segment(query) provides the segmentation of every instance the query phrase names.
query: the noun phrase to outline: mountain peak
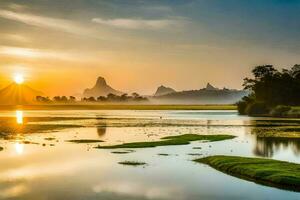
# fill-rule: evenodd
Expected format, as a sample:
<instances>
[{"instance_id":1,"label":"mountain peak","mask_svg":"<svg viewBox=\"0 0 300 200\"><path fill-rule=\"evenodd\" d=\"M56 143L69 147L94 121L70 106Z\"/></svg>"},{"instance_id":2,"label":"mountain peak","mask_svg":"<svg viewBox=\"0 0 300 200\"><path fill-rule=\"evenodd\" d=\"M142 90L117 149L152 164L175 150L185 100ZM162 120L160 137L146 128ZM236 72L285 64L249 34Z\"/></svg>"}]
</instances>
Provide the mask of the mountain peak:
<instances>
[{"instance_id":1,"label":"mountain peak","mask_svg":"<svg viewBox=\"0 0 300 200\"><path fill-rule=\"evenodd\" d=\"M93 88L89 88L84 90L83 95L85 97L93 97L106 96L111 93L116 95L120 95L124 93L122 92L121 92L112 88L112 87L108 85L104 77L99 76L97 79L96 83Z\"/></svg>"},{"instance_id":2,"label":"mountain peak","mask_svg":"<svg viewBox=\"0 0 300 200\"><path fill-rule=\"evenodd\" d=\"M155 96L160 96L176 92L175 90L169 87L166 87L162 85L158 87L154 95Z\"/></svg>"},{"instance_id":3,"label":"mountain peak","mask_svg":"<svg viewBox=\"0 0 300 200\"><path fill-rule=\"evenodd\" d=\"M209 83L208 82L205 89L208 90L218 90L218 88L216 88Z\"/></svg>"},{"instance_id":4,"label":"mountain peak","mask_svg":"<svg viewBox=\"0 0 300 200\"><path fill-rule=\"evenodd\" d=\"M105 78L104 78L100 76L99 76L96 83L96 86L103 86L107 85Z\"/></svg>"}]
</instances>

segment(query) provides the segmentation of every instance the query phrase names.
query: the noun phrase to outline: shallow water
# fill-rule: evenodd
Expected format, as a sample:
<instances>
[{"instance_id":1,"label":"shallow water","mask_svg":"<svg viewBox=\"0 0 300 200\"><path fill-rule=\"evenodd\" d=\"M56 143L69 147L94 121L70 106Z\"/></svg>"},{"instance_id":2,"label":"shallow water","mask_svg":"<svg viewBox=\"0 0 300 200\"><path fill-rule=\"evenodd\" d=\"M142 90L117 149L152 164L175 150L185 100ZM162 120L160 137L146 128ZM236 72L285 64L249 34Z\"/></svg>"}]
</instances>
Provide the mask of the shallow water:
<instances>
[{"instance_id":1,"label":"shallow water","mask_svg":"<svg viewBox=\"0 0 300 200\"><path fill-rule=\"evenodd\" d=\"M260 156L300 163L300 140L290 139L263 139L256 136L259 131L281 131L287 128L298 131L300 120L240 117L235 111L115 111L14 111L0 112L0 122L1 128L8 126L23 126L27 124L40 125L46 124L59 125L81 125L81 128L65 128L58 130L44 130L33 133L22 133L22 128L19 133L9 133L15 137L8 139L4 137L7 133L0 139L0 146L4 148L0 153L0 199L165 199L300 199L300 193L264 186L227 175L202 164L195 163L191 160L202 156L188 154L217 155ZM239 136L232 140L213 142L193 142L189 145L171 146L141 149L134 149L134 152L126 154L112 154L113 150L92 148L98 144L76 144L65 140L84 139L96 139L106 141L99 144L106 145L137 141L153 141L165 136L183 134L187 133L204 134L230 134ZM146 162L147 166L125 166L117 163L124 160ZM22 144L26 140L35 144ZM194 150L193 147L202 147ZM170 154L163 156L157 154Z\"/></svg>"}]
</instances>

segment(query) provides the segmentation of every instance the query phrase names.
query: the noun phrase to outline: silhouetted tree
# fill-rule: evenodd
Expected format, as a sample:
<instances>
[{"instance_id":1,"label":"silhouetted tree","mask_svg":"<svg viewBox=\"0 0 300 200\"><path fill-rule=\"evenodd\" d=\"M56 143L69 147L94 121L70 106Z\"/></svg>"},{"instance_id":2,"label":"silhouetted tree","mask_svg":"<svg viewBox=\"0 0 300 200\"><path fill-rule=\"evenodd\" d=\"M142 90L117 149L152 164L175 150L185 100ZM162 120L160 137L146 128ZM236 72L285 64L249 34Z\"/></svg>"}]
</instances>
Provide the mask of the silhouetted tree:
<instances>
[{"instance_id":1,"label":"silhouetted tree","mask_svg":"<svg viewBox=\"0 0 300 200\"><path fill-rule=\"evenodd\" d=\"M70 96L69 99L70 102L76 102L76 98L74 96Z\"/></svg>"},{"instance_id":2,"label":"silhouetted tree","mask_svg":"<svg viewBox=\"0 0 300 200\"><path fill-rule=\"evenodd\" d=\"M106 97L102 96L99 96L97 99L97 101L102 101L103 102L107 100Z\"/></svg>"},{"instance_id":3,"label":"silhouetted tree","mask_svg":"<svg viewBox=\"0 0 300 200\"><path fill-rule=\"evenodd\" d=\"M53 99L54 102L60 102L61 101L61 97L59 96L54 96Z\"/></svg>"},{"instance_id":4,"label":"silhouetted tree","mask_svg":"<svg viewBox=\"0 0 300 200\"><path fill-rule=\"evenodd\" d=\"M52 101L48 98L50 97L37 96L36 99L37 102L42 103L49 103Z\"/></svg>"},{"instance_id":5,"label":"silhouetted tree","mask_svg":"<svg viewBox=\"0 0 300 200\"><path fill-rule=\"evenodd\" d=\"M271 65L264 65L262 66L257 66L252 70L253 78L245 78L243 83L244 88L251 91L251 94L248 96L243 98L238 104L238 109L241 114L248 114L252 112L266 112L270 109L278 105L300 105L300 65L294 65L290 70L284 69L281 72L277 70Z\"/></svg>"}]
</instances>

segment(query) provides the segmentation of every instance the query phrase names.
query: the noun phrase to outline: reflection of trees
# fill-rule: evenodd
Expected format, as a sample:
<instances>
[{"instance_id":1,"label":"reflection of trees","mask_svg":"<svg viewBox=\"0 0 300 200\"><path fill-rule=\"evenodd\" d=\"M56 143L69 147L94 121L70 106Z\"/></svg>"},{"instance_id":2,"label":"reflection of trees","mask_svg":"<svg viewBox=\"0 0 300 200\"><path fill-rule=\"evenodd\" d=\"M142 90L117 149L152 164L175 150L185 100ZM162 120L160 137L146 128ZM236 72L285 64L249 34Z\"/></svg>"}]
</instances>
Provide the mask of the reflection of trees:
<instances>
[{"instance_id":1,"label":"reflection of trees","mask_svg":"<svg viewBox=\"0 0 300 200\"><path fill-rule=\"evenodd\" d=\"M295 155L299 156L300 154L300 141L299 139L283 138L261 138L257 137L256 140L256 144L253 151L255 155L259 156L268 157L272 157L276 151L277 151L281 148L291 148Z\"/></svg>"},{"instance_id":2,"label":"reflection of trees","mask_svg":"<svg viewBox=\"0 0 300 200\"><path fill-rule=\"evenodd\" d=\"M279 123L278 121L271 123L268 120L267 124L264 124L265 121L260 121L260 125L259 123L256 124L252 122L252 125L256 125L253 127L249 127L250 131L246 131L255 137L256 142L255 146L253 150L253 153L258 156L268 157L272 157L275 153L281 149L291 149L296 156L300 156L300 139L294 138L290 138L276 137L277 133L284 133L284 129L281 128L284 127L284 126L281 121ZM290 123L287 121L285 121L285 123Z\"/></svg>"},{"instance_id":3,"label":"reflection of trees","mask_svg":"<svg viewBox=\"0 0 300 200\"><path fill-rule=\"evenodd\" d=\"M106 131L106 124L101 124L101 125L97 127L97 133L99 137L101 137L105 135Z\"/></svg>"}]
</instances>

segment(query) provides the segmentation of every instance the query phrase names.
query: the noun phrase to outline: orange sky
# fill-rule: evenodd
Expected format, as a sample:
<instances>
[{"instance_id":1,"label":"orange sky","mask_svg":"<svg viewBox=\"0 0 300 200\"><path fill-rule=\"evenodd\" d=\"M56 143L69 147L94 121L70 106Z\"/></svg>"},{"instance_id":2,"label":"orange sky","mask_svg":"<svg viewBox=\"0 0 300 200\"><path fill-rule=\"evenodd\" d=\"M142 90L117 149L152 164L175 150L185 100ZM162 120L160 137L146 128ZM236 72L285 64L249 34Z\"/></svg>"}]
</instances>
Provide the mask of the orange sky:
<instances>
[{"instance_id":1,"label":"orange sky","mask_svg":"<svg viewBox=\"0 0 300 200\"><path fill-rule=\"evenodd\" d=\"M93 86L98 76L103 76L112 87L121 91L130 92L136 91L142 94L153 94L158 86L162 84L178 90L199 89L205 86L208 81L217 87L242 88L243 78L249 75L253 66L270 63L282 67L290 66L298 62L297 38L292 37L298 35L291 31L292 24L286 23L276 26L280 21L276 18L283 16L285 11L274 6L274 13L264 17L268 22L257 19L247 18L247 10L241 15L244 5L236 5L229 14L227 10L216 11L216 4L212 4L208 1L199 2L189 1L182 2L154 1L150 4L145 1L127 1L119 2L98 1L94 4L80 1L71 5L66 1L49 1L41 2L13 0L13 1L0 1L0 87L7 85L16 73L23 73L28 85L49 95L73 95L82 92L85 88ZM262 13L258 12L256 17L263 17L263 9L268 7L261 4ZM270 30L275 30L272 35L268 35ZM252 5L252 9L256 9L256 5Z\"/></svg>"}]
</instances>

